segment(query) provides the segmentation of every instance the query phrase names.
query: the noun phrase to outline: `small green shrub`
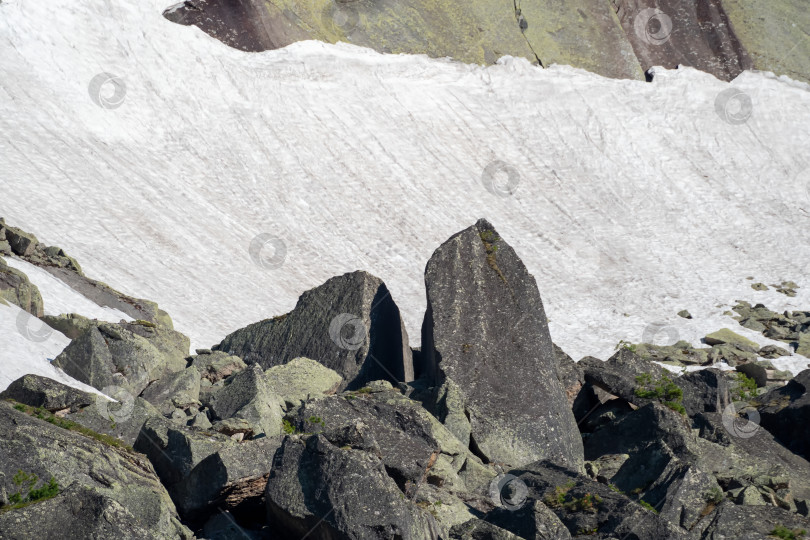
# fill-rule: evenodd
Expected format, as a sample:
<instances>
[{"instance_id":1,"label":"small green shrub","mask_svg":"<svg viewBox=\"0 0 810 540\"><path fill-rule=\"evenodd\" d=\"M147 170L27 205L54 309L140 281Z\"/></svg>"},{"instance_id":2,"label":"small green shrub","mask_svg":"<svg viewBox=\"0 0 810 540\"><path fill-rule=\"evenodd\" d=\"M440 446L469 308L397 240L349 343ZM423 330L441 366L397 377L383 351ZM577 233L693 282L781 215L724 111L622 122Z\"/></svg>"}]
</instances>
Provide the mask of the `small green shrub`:
<instances>
[{"instance_id":1,"label":"small green shrub","mask_svg":"<svg viewBox=\"0 0 810 540\"><path fill-rule=\"evenodd\" d=\"M641 506L647 510L648 510L657 514L659 512L651 504L646 501L642 499L638 501Z\"/></svg>"},{"instance_id":2,"label":"small green shrub","mask_svg":"<svg viewBox=\"0 0 810 540\"><path fill-rule=\"evenodd\" d=\"M722 490L718 487L713 487L710 491L704 494L704 499L707 503L712 504L718 504L724 499L724 495Z\"/></svg>"},{"instance_id":3,"label":"small green shrub","mask_svg":"<svg viewBox=\"0 0 810 540\"><path fill-rule=\"evenodd\" d=\"M325 423L323 419L321 417L317 416L312 416L308 418L308 422L312 424L319 425L322 427L325 427Z\"/></svg>"},{"instance_id":4,"label":"small green shrub","mask_svg":"<svg viewBox=\"0 0 810 540\"><path fill-rule=\"evenodd\" d=\"M736 376L738 384L736 391L737 401L746 401L751 399L757 395L757 385L754 379L750 378L743 373L737 371Z\"/></svg>"},{"instance_id":5,"label":"small green shrub","mask_svg":"<svg viewBox=\"0 0 810 540\"><path fill-rule=\"evenodd\" d=\"M768 535L785 540L797 540L804 537L806 535L806 531L802 529L795 529L791 530L781 525L777 525Z\"/></svg>"},{"instance_id":6,"label":"small green shrub","mask_svg":"<svg viewBox=\"0 0 810 540\"><path fill-rule=\"evenodd\" d=\"M683 392L681 388L677 386L669 376L665 374L656 380L650 374L646 373L635 377L636 382L639 386L633 390L635 395L640 398L656 400L673 410L681 414L685 414L685 409L682 404L683 396Z\"/></svg>"},{"instance_id":7,"label":"small green shrub","mask_svg":"<svg viewBox=\"0 0 810 540\"><path fill-rule=\"evenodd\" d=\"M19 469L12 479L13 483L17 486L17 491L8 496L9 504L2 508L5 510L9 510L23 507L35 502L49 499L55 497L59 492L59 487L57 482L52 476L49 481L38 488L34 488L40 479L34 474L29 474Z\"/></svg>"},{"instance_id":8,"label":"small green shrub","mask_svg":"<svg viewBox=\"0 0 810 540\"><path fill-rule=\"evenodd\" d=\"M631 343L624 340L620 340L618 344L616 345L614 350L625 349L623 350L628 350L635 353L636 351L636 345Z\"/></svg>"},{"instance_id":9,"label":"small green shrub","mask_svg":"<svg viewBox=\"0 0 810 540\"><path fill-rule=\"evenodd\" d=\"M554 508L562 508L569 512L583 512L581 511L595 512L597 506L602 503L602 499L598 495L587 493L579 499L568 492L576 485L572 481L564 486L556 487L554 493L545 497L543 501L547 506Z\"/></svg>"},{"instance_id":10,"label":"small green shrub","mask_svg":"<svg viewBox=\"0 0 810 540\"><path fill-rule=\"evenodd\" d=\"M285 419L282 420L282 428L285 434L295 434L297 431L295 427L289 420L285 418Z\"/></svg>"}]
</instances>

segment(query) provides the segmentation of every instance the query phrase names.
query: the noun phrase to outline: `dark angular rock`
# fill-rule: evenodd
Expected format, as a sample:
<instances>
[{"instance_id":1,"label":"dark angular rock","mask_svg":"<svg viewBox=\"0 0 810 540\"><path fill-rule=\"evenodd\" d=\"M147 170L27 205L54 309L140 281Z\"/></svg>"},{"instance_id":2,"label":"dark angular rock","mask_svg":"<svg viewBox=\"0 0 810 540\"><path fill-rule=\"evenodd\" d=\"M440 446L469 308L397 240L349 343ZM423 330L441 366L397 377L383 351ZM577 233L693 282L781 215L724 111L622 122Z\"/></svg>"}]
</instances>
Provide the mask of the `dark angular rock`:
<instances>
[{"instance_id":1,"label":"dark angular rock","mask_svg":"<svg viewBox=\"0 0 810 540\"><path fill-rule=\"evenodd\" d=\"M438 527L433 517L405 498L394 481L387 475L380 459L369 452L358 450L337 448L321 435L315 435L305 439L287 436L275 457L265 493L269 522L282 539L298 539L306 535L314 539L347 538L422 540L438 538Z\"/></svg>"},{"instance_id":2,"label":"dark angular rock","mask_svg":"<svg viewBox=\"0 0 810 540\"><path fill-rule=\"evenodd\" d=\"M192 538L191 532L180 524L175 507L150 464L143 456L125 449L109 446L97 440L57 426L15 410L8 403L0 403L0 492L13 493L19 489L11 480L18 471L36 475L42 483L53 476L64 496L29 506L22 512L16 510L0 514L0 536L20 538L82 538L82 531L117 531L118 523L101 523L99 513L107 520L122 519L122 526L131 525L136 532L128 532L121 537L139 536L136 531L146 531L143 538ZM69 517L63 521L58 521L58 516ZM70 530L77 532L78 536L69 535ZM44 534L28 536L28 532ZM87 522L78 523L82 516Z\"/></svg>"},{"instance_id":3,"label":"dark angular rock","mask_svg":"<svg viewBox=\"0 0 810 540\"><path fill-rule=\"evenodd\" d=\"M532 500L515 509L499 508L488 513L485 518L489 522L513 533L521 538L539 540L567 540L571 538L571 533L555 514L544 504L537 500Z\"/></svg>"},{"instance_id":4,"label":"dark angular rock","mask_svg":"<svg viewBox=\"0 0 810 540\"><path fill-rule=\"evenodd\" d=\"M113 359L104 337L96 326L92 326L80 336L72 341L53 362L53 364L72 377L99 390L113 385L113 374L115 370ZM135 393L140 393L140 389Z\"/></svg>"},{"instance_id":5,"label":"dark angular rock","mask_svg":"<svg viewBox=\"0 0 810 540\"><path fill-rule=\"evenodd\" d=\"M370 381L383 379L395 383L413 380L412 357L407 335L398 309L384 283L379 279L365 272L358 271L332 278L322 285L301 295L295 309L288 314L252 324L229 335L212 349L239 356L248 364L258 364L265 368L285 364L296 357L306 357L317 361L339 373L345 379L342 388L355 389Z\"/></svg>"},{"instance_id":6,"label":"dark angular rock","mask_svg":"<svg viewBox=\"0 0 810 540\"><path fill-rule=\"evenodd\" d=\"M27 233L17 228L7 226L4 228L6 239L10 245L13 253L21 257L27 257L33 253L38 243L39 243L36 237L32 234Z\"/></svg>"},{"instance_id":7,"label":"dark angular rock","mask_svg":"<svg viewBox=\"0 0 810 540\"><path fill-rule=\"evenodd\" d=\"M803 429L798 429L799 426L807 426L810 421L810 369L801 372L783 387L776 388L767 393L756 398L755 402L761 418L761 426L768 430L790 450L806 459L810 459L810 431Z\"/></svg>"},{"instance_id":8,"label":"dark angular rock","mask_svg":"<svg viewBox=\"0 0 810 540\"><path fill-rule=\"evenodd\" d=\"M650 403L650 399L639 397L634 393L639 384L635 377L649 374L655 381L668 373L665 369L658 365L644 359L630 350L622 348L605 362L593 357L583 358L578 364L583 371L586 382L637 406L643 406Z\"/></svg>"},{"instance_id":9,"label":"dark angular rock","mask_svg":"<svg viewBox=\"0 0 810 540\"><path fill-rule=\"evenodd\" d=\"M774 345L767 345L759 349L758 356L768 359L774 359L785 356L790 356L791 354L788 350Z\"/></svg>"},{"instance_id":10,"label":"dark angular rock","mask_svg":"<svg viewBox=\"0 0 810 540\"><path fill-rule=\"evenodd\" d=\"M639 1L615 0L614 4L622 26L644 71L654 66L662 66L671 70L680 65L690 66L709 73L723 80L730 81L742 72L753 67L753 61L739 40L720 0L707 0L703 2L684 4L674 0L643 0Z\"/></svg>"},{"instance_id":11,"label":"dark angular rock","mask_svg":"<svg viewBox=\"0 0 810 540\"><path fill-rule=\"evenodd\" d=\"M191 522L205 521L215 509L222 511L238 511L242 513L261 515L265 514L263 497L274 454L281 444L281 437L270 438L266 437L234 445L226 446L210 455L201 461L178 483L173 486L169 491L181 515Z\"/></svg>"},{"instance_id":12,"label":"dark angular rock","mask_svg":"<svg viewBox=\"0 0 810 540\"><path fill-rule=\"evenodd\" d=\"M674 383L683 390L683 399L682 403L689 417L704 412L722 412L731 401L729 392L730 386L728 375L720 370L711 368L695 371L673 378Z\"/></svg>"},{"instance_id":13,"label":"dark angular rock","mask_svg":"<svg viewBox=\"0 0 810 540\"><path fill-rule=\"evenodd\" d=\"M526 463L543 458L577 469L583 466L581 444L575 422L558 377L557 364L540 295L536 283L514 251L486 220L479 220L475 225L454 235L434 252L426 267L427 310L422 329L422 354L424 361L417 374L426 376L436 387L451 379L463 393L471 426L471 445L488 460L516 464Z\"/></svg>"},{"instance_id":14,"label":"dark angular rock","mask_svg":"<svg viewBox=\"0 0 810 540\"><path fill-rule=\"evenodd\" d=\"M207 457L223 449L238 444L228 437L217 433L205 432L172 424L168 420L161 418L152 418L145 422L133 447L137 451L147 455L162 483L170 488L187 477L196 466Z\"/></svg>"},{"instance_id":15,"label":"dark angular rock","mask_svg":"<svg viewBox=\"0 0 810 540\"><path fill-rule=\"evenodd\" d=\"M96 396L61 383L43 376L28 374L12 382L0 395L0 399L12 399L20 403L35 407L41 407L51 411L58 411L66 409L74 410L95 403Z\"/></svg>"}]
</instances>

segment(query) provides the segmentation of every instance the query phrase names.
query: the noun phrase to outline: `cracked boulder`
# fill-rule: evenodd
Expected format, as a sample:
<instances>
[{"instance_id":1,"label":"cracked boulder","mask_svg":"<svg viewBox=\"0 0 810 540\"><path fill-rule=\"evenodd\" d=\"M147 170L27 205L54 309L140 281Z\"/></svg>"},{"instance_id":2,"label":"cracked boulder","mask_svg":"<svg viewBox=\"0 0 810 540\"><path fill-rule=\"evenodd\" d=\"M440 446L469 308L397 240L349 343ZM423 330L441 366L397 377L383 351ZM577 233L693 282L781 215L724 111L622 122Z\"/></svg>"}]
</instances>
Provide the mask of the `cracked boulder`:
<instances>
[{"instance_id":1,"label":"cracked boulder","mask_svg":"<svg viewBox=\"0 0 810 540\"><path fill-rule=\"evenodd\" d=\"M439 528L432 515L415 504L402 493L393 479L389 477L380 458L369 451L333 445L322 434L306 437L288 436L275 456L266 488L265 496L269 522L281 538L300 538L307 535L315 539L346 538L422 540L439 538Z\"/></svg>"},{"instance_id":2,"label":"cracked boulder","mask_svg":"<svg viewBox=\"0 0 810 540\"><path fill-rule=\"evenodd\" d=\"M412 354L408 342L408 337L398 308L382 280L365 272L357 271L332 278L320 286L301 295L293 312L252 324L229 335L213 349L241 357L247 364L257 364L264 368L282 365L300 357L310 358L337 372L344 380L340 389L357 389L370 381L382 379L395 383L413 380Z\"/></svg>"},{"instance_id":3,"label":"cracked boulder","mask_svg":"<svg viewBox=\"0 0 810 540\"><path fill-rule=\"evenodd\" d=\"M471 428L469 444L485 460L519 465L545 458L579 470L583 465L581 442L573 415L558 377L557 363L540 295L535 281L515 252L486 220L479 220L476 224L454 235L434 252L426 266L427 309L422 329L422 363L417 372L436 387L451 379L462 393Z\"/></svg>"}]
</instances>

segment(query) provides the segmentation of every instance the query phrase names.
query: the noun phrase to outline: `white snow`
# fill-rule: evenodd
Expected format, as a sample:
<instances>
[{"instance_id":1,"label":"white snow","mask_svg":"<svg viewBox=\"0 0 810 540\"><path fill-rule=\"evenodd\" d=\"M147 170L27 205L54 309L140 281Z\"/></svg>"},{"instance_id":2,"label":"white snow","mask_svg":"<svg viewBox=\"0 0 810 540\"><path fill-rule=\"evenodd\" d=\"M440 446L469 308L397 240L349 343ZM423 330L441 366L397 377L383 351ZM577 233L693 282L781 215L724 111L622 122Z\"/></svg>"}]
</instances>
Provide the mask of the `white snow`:
<instances>
[{"instance_id":1,"label":"white snow","mask_svg":"<svg viewBox=\"0 0 810 540\"><path fill-rule=\"evenodd\" d=\"M50 363L67 345L71 341L59 332L53 330L36 318L14 305L0 302L0 391L6 389L11 382L26 374L34 374L44 376L83 390L101 395L97 390L70 377Z\"/></svg>"},{"instance_id":2,"label":"white snow","mask_svg":"<svg viewBox=\"0 0 810 540\"><path fill-rule=\"evenodd\" d=\"M537 277L555 341L576 358L589 354L606 358L620 339L637 343L660 327L670 327L654 339L686 339L695 344L704 334L727 326L763 344L722 313L740 299L763 303L773 310L810 309L810 162L810 93L807 86L765 73L745 73L730 85L691 69L657 70L654 83L607 79L570 67L533 68L527 61L508 58L486 68L421 57L384 55L352 46L305 42L255 55L230 49L197 29L166 22L160 2L26 1L0 4L0 210L8 220L77 258L87 274L134 296L156 300L192 340L192 347L209 346L242 325L291 310L300 293L339 273L363 268L383 278L401 308L412 343L417 343L425 304L423 270L433 250L453 233L487 216ZM754 114L739 126L722 121L714 108L718 94L733 86L751 97ZM263 232L278 237L287 248L283 263L261 267L247 253L252 239ZM518 175L513 195L500 196L485 189L481 173L496 159L508 163ZM110 82L92 100L88 88L100 72L119 77L127 90L119 107L106 109L95 103L118 103ZM790 279L802 286L797 297L751 290L749 276L768 284ZM674 315L685 307L696 317L691 322Z\"/></svg>"},{"instance_id":3,"label":"white snow","mask_svg":"<svg viewBox=\"0 0 810 540\"><path fill-rule=\"evenodd\" d=\"M39 290L43 298L44 310L45 315L55 315L77 313L89 318L111 322L132 321L131 317L114 308L100 306L82 295L60 280L45 270L23 260L14 257L6 258L8 265L22 271Z\"/></svg>"}]
</instances>

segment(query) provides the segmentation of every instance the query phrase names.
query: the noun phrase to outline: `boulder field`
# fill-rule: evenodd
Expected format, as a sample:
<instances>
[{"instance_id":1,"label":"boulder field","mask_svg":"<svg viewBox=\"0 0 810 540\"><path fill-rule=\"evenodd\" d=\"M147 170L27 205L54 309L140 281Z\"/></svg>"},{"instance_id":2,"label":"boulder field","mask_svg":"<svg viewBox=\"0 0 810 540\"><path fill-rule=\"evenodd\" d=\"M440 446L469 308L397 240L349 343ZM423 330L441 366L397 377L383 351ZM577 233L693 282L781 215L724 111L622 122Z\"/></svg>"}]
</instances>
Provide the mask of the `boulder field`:
<instances>
[{"instance_id":1,"label":"boulder field","mask_svg":"<svg viewBox=\"0 0 810 540\"><path fill-rule=\"evenodd\" d=\"M662 350L648 344L621 344L612 358L573 360L552 342L538 286L515 251L488 221L482 219L438 246L424 270L427 299L420 349L411 347L394 298L380 279L361 271L338 276L302 295L292 312L236 330L217 345L189 354L187 337L172 329L170 319L149 302L152 318L110 324L71 314L43 319L73 340L53 362L69 375L103 392L93 395L37 375L24 375L0 394L0 538L404 539L638 539L803 538L810 529L810 448L805 430L810 369L786 381L759 365L754 345L727 329L706 336L707 350ZM31 285L21 273L7 272L7 298L30 307ZM763 321L763 329L778 327L779 317L741 306L745 320ZM707 364L701 370L677 375L662 366L678 355L680 363ZM804 333L803 311L783 316L790 332ZM739 357L735 371L724 371L711 364ZM15 239L16 252L39 252Z\"/></svg>"}]
</instances>

